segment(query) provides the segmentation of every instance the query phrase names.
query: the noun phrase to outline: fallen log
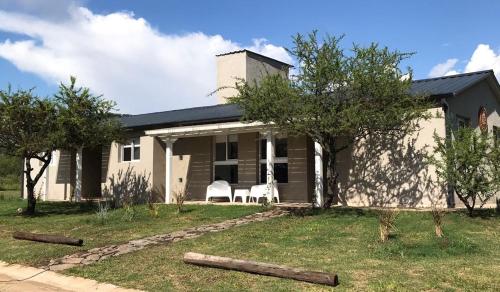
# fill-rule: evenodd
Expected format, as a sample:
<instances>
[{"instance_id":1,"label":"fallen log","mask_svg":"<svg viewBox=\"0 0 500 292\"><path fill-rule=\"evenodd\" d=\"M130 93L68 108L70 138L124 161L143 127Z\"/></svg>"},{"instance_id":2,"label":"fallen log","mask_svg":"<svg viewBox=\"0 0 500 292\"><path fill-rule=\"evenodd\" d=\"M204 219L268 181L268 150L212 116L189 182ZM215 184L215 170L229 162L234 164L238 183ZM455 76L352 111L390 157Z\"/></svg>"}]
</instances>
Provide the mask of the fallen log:
<instances>
[{"instance_id":1,"label":"fallen log","mask_svg":"<svg viewBox=\"0 0 500 292\"><path fill-rule=\"evenodd\" d=\"M338 276L334 274L322 272L310 271L295 268L259 262L235 259L225 257L213 256L190 252L189 252L184 255L183 261L186 263L203 266L219 268L223 269L241 271L251 273L298 280L307 282L332 286L338 286Z\"/></svg>"},{"instance_id":2,"label":"fallen log","mask_svg":"<svg viewBox=\"0 0 500 292\"><path fill-rule=\"evenodd\" d=\"M57 235L42 234L38 234L26 232L17 231L13 233L13 238L16 239L34 241L48 243L63 244L77 246L83 246L83 239L78 239Z\"/></svg>"}]
</instances>

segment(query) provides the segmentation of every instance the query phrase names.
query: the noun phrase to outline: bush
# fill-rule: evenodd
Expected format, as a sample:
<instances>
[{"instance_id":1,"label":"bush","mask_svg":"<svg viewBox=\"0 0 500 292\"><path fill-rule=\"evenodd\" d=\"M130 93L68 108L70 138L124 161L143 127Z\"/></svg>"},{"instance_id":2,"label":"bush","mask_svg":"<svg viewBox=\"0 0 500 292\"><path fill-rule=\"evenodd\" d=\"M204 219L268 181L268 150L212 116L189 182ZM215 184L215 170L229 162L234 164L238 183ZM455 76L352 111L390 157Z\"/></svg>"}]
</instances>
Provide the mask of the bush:
<instances>
[{"instance_id":1,"label":"bush","mask_svg":"<svg viewBox=\"0 0 500 292\"><path fill-rule=\"evenodd\" d=\"M173 198L176 204L177 208L177 212L180 213L183 211L183 206L185 201L188 196L188 194L185 189L186 188L180 188L182 189L176 190L173 194Z\"/></svg>"},{"instance_id":2,"label":"bush","mask_svg":"<svg viewBox=\"0 0 500 292\"><path fill-rule=\"evenodd\" d=\"M96 213L97 218L99 223L104 225L107 221L109 217L108 211L109 209L107 202L105 203L99 202L98 205L98 209Z\"/></svg>"},{"instance_id":3,"label":"bush","mask_svg":"<svg viewBox=\"0 0 500 292\"><path fill-rule=\"evenodd\" d=\"M434 155L429 157L429 162L435 166L437 175L440 181L452 187L457 196L464 204L467 208L469 216L472 216L477 203L481 207L500 190L500 150L494 141L494 137L490 133L484 132L480 132L473 128L469 127L465 127L452 132L453 139L440 137L436 134L433 136L437 146L434 149Z\"/></svg>"},{"instance_id":4,"label":"bush","mask_svg":"<svg viewBox=\"0 0 500 292\"><path fill-rule=\"evenodd\" d=\"M380 234L380 238L381 242L386 242L389 238L391 231L395 230L395 221L399 213L397 210L393 209L380 209L382 210L378 210L379 228Z\"/></svg>"},{"instance_id":5,"label":"bush","mask_svg":"<svg viewBox=\"0 0 500 292\"><path fill-rule=\"evenodd\" d=\"M442 225L444 216L445 216L445 211L441 208L439 208L433 207L431 212L435 228L435 233L437 237L443 237Z\"/></svg>"}]
</instances>

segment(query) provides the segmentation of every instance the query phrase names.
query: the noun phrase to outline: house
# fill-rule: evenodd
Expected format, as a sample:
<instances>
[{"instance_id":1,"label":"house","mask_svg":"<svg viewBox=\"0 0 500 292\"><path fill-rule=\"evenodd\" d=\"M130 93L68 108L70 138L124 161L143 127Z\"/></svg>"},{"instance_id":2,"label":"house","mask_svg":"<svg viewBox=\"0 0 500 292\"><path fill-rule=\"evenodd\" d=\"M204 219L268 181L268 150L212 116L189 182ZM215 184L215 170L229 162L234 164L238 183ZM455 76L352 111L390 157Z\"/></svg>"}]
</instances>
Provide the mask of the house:
<instances>
[{"instance_id":1,"label":"house","mask_svg":"<svg viewBox=\"0 0 500 292\"><path fill-rule=\"evenodd\" d=\"M109 183L108 178L130 167L137 173L147 174L154 194L167 203L172 202L172 192L186 188L190 200L204 200L207 186L215 180L224 180L230 183L233 190L276 181L281 201L288 202L321 202L326 189L325 172L321 147L306 136L290 136L262 123L244 123L240 121L241 111L238 106L225 103L227 97L235 94L234 84L236 78L259 81L264 74L281 74L288 76L289 65L271 58L246 50L217 55L217 87L218 105L135 115L122 116L122 121L127 130L127 142L123 144L114 143L95 149L83 149L81 153L72 153L65 151L56 151L54 158L36 189L43 200L69 200L74 189L77 196L90 197L100 196L104 186ZM414 207L428 207L435 204L453 207L458 202L450 190L438 182L433 168L424 164L425 151L432 151L434 133L444 137L450 134L450 129L466 124L476 127L485 127L500 134L500 87L493 71L481 71L414 81L411 89L414 94L427 94L436 100L436 107L428 110L435 114L433 118L420 124L421 129L412 136L380 141L365 141L346 150L339 154L338 160L342 175L339 179L339 204L360 206L391 205Z\"/></svg>"}]
</instances>

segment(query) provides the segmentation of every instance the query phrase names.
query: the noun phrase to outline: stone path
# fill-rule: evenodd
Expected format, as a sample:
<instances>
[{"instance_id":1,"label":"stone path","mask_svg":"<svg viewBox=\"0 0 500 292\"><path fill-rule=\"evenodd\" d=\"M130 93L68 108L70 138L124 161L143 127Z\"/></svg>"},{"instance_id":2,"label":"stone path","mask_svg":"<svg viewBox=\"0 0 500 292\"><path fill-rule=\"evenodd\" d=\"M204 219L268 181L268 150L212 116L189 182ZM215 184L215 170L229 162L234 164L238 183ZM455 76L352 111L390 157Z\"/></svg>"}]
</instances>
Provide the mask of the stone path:
<instances>
[{"instance_id":1,"label":"stone path","mask_svg":"<svg viewBox=\"0 0 500 292\"><path fill-rule=\"evenodd\" d=\"M0 291L47 291L54 292L77 291L108 291L119 292L138 291L140 290L127 289L121 288L112 284L100 283L94 280L77 277L62 275L54 272L41 269L14 264L10 264L0 261Z\"/></svg>"},{"instance_id":2,"label":"stone path","mask_svg":"<svg viewBox=\"0 0 500 292\"><path fill-rule=\"evenodd\" d=\"M123 244L106 246L98 248L94 248L87 251L65 256L61 258L51 260L49 264L44 269L55 271L63 270L78 266L89 265L103 260L107 258L129 253L140 250L152 245L165 244L198 237L209 232L219 232L237 226L255 222L263 221L282 216L287 215L289 211L279 208L268 211L228 220L218 223L203 225L182 230L166 234L157 235L127 242Z\"/></svg>"}]
</instances>

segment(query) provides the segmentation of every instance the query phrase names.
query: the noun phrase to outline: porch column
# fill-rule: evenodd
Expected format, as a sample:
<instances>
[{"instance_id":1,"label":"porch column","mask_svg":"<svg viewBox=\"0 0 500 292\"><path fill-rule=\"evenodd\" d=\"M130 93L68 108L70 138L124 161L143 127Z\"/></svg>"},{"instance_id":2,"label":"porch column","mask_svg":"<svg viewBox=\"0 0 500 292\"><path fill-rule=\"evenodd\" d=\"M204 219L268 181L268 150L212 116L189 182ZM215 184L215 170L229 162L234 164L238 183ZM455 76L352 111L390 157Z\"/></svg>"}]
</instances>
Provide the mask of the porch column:
<instances>
[{"instance_id":1,"label":"porch column","mask_svg":"<svg viewBox=\"0 0 500 292\"><path fill-rule=\"evenodd\" d=\"M74 191L75 201L78 202L81 200L82 190L82 153L83 148L79 147L76 152L76 164L75 185L75 189Z\"/></svg>"},{"instance_id":2,"label":"porch column","mask_svg":"<svg viewBox=\"0 0 500 292\"><path fill-rule=\"evenodd\" d=\"M166 145L166 149L165 156L166 160L165 167L166 165L165 178L165 204L170 204L171 202L171 185L172 167L173 145L176 140L177 139L170 138L166 138L168 139L164 140Z\"/></svg>"},{"instance_id":3,"label":"porch column","mask_svg":"<svg viewBox=\"0 0 500 292\"><path fill-rule=\"evenodd\" d=\"M275 153L274 148L274 138L273 134L271 130L270 130L265 133L266 135L266 168L267 175L266 182L267 186L266 187L267 197L270 198L270 203L274 202L274 157Z\"/></svg>"},{"instance_id":4,"label":"porch column","mask_svg":"<svg viewBox=\"0 0 500 292\"><path fill-rule=\"evenodd\" d=\"M315 197L314 204L315 207L321 207L323 204L323 151L322 147L318 142L314 142L315 160L315 189L314 193Z\"/></svg>"}]
</instances>

